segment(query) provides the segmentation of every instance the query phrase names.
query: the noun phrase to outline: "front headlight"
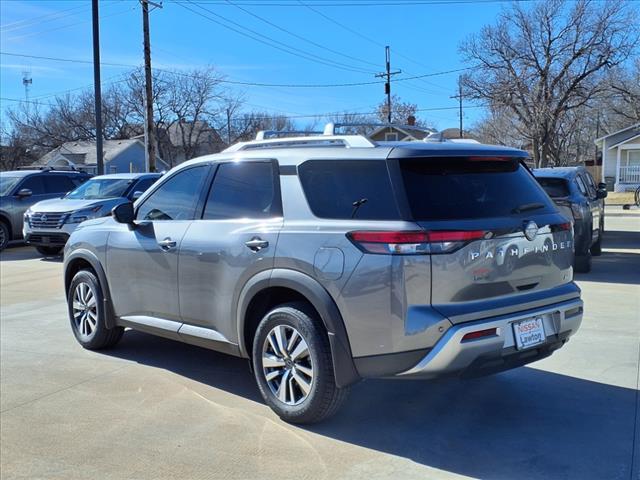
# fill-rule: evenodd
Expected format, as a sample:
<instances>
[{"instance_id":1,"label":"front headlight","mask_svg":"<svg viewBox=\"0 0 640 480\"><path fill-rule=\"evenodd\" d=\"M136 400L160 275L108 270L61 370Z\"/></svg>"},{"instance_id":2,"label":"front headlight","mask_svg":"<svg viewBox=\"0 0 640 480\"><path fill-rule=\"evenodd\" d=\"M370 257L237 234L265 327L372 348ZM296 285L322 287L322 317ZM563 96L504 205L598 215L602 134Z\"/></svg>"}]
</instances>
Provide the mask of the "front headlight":
<instances>
[{"instance_id":1,"label":"front headlight","mask_svg":"<svg viewBox=\"0 0 640 480\"><path fill-rule=\"evenodd\" d=\"M96 218L100 216L98 212L99 212L101 208L100 206L96 206L91 208L79 210L71 213L69 217L66 221L67 224L80 223L90 219Z\"/></svg>"}]
</instances>

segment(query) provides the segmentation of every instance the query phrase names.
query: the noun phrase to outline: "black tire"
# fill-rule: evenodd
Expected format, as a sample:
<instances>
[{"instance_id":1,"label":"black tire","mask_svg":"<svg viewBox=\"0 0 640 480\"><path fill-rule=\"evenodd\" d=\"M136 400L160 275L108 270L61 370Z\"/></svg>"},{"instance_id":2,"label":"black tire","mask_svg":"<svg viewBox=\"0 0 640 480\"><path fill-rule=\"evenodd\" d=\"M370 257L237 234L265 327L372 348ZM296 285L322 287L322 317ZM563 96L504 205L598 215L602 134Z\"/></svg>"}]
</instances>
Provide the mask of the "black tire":
<instances>
[{"instance_id":1,"label":"black tire","mask_svg":"<svg viewBox=\"0 0 640 480\"><path fill-rule=\"evenodd\" d=\"M0 251L4 250L7 246L10 240L10 232L9 228L5 222L0 220Z\"/></svg>"},{"instance_id":2,"label":"black tire","mask_svg":"<svg viewBox=\"0 0 640 480\"><path fill-rule=\"evenodd\" d=\"M582 255L576 255L574 261L574 268L577 273L589 273L592 268L592 257L591 252L587 252L586 254Z\"/></svg>"},{"instance_id":3,"label":"black tire","mask_svg":"<svg viewBox=\"0 0 640 480\"><path fill-rule=\"evenodd\" d=\"M602 241L604 234L604 219L601 219L599 224L598 239L595 243L591 246L590 251L593 256L600 256L602 253Z\"/></svg>"},{"instance_id":4,"label":"black tire","mask_svg":"<svg viewBox=\"0 0 640 480\"><path fill-rule=\"evenodd\" d=\"M112 347L120 340L124 332L123 327L106 328L105 324L106 312L101 285L93 272L89 270L80 270L72 279L67 296L68 313L72 330L78 342L86 349L95 350ZM74 301L86 298L88 307L85 312L92 311L93 319L88 312L86 317L78 314L78 310L74 308ZM94 302L88 301L88 294L82 296L80 290L89 289ZM91 325L93 320L95 324Z\"/></svg>"},{"instance_id":5,"label":"black tire","mask_svg":"<svg viewBox=\"0 0 640 480\"><path fill-rule=\"evenodd\" d=\"M280 305L266 314L258 325L253 344L253 360L254 374L260 391L265 401L282 420L297 424L307 424L319 422L335 414L347 396L349 388L338 388L335 382L332 359L328 336L314 310L304 303L298 302ZM305 340L308 347L308 355L302 360L307 362L307 370L313 369L313 377L305 377L305 379L311 378L309 390L306 397L298 381L294 382L296 375L300 375L299 364L294 362L290 367L285 366L269 369L272 374L274 370L283 371L269 382L266 377L266 370L263 366L263 357L264 349L270 349L267 338L277 327L284 328L286 332L294 329L302 338L293 342L289 350L295 350L295 346ZM297 404L291 404L279 399L272 389L279 378L290 378L291 398L297 392L301 398ZM287 344L291 341L293 335L284 339ZM285 377L287 367L292 376ZM286 355L290 362L296 358Z\"/></svg>"},{"instance_id":6,"label":"black tire","mask_svg":"<svg viewBox=\"0 0 640 480\"><path fill-rule=\"evenodd\" d=\"M36 249L41 255L46 256L56 256L60 254L63 248L64 247L55 247L41 246L37 246Z\"/></svg>"}]
</instances>

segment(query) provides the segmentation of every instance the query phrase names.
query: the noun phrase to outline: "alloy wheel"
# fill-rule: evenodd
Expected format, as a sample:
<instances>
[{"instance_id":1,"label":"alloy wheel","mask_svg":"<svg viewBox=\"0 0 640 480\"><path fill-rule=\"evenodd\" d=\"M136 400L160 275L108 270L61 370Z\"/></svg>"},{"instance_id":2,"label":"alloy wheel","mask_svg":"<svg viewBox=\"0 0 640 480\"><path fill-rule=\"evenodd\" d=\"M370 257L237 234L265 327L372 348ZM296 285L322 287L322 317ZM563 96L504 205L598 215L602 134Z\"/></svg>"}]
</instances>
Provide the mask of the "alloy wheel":
<instances>
[{"instance_id":1,"label":"alloy wheel","mask_svg":"<svg viewBox=\"0 0 640 480\"><path fill-rule=\"evenodd\" d=\"M75 288L73 296L73 317L78 333L83 340L87 340L91 338L96 331L98 315L97 309L96 296L93 290L89 284L84 282L79 282Z\"/></svg>"},{"instance_id":2,"label":"alloy wheel","mask_svg":"<svg viewBox=\"0 0 640 480\"><path fill-rule=\"evenodd\" d=\"M264 377L272 393L282 402L288 405L297 405L303 402L310 394L314 380L314 368L307 342L298 330L288 325L278 325L269 332L264 342L262 352L262 364Z\"/></svg>"}]
</instances>

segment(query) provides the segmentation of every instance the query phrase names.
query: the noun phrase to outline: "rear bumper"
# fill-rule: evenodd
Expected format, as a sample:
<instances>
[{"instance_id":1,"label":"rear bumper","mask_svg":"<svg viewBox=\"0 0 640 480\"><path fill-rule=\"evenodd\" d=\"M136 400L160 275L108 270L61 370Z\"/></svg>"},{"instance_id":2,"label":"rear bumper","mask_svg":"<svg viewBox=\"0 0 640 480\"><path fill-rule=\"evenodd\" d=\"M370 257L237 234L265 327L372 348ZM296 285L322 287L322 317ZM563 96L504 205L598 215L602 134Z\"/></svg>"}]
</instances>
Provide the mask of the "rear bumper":
<instances>
[{"instance_id":1,"label":"rear bumper","mask_svg":"<svg viewBox=\"0 0 640 480\"><path fill-rule=\"evenodd\" d=\"M453 375L466 376L477 376L517 367L546 357L562 346L580 327L583 313L583 302L579 298L539 308L477 321L454 325L420 361L411 368L398 374L401 377L434 378ZM541 317L543 321L546 341L538 346L517 351L512 323L533 317ZM496 335L469 340L462 340L467 333L496 328Z\"/></svg>"}]
</instances>

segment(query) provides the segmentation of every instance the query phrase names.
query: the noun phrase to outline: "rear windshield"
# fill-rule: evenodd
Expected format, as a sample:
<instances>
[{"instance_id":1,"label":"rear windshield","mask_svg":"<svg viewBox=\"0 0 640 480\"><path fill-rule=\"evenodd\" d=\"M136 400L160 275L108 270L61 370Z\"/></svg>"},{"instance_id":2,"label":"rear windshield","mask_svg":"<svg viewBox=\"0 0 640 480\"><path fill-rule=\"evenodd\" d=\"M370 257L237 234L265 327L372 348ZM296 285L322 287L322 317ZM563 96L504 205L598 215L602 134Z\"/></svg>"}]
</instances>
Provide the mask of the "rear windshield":
<instances>
[{"instance_id":1,"label":"rear windshield","mask_svg":"<svg viewBox=\"0 0 640 480\"><path fill-rule=\"evenodd\" d=\"M340 219L379 220L394 220L399 219L399 215L389 176L386 162L381 160L310 160L302 164L298 169L301 182L310 207L314 215L321 218Z\"/></svg>"},{"instance_id":2,"label":"rear windshield","mask_svg":"<svg viewBox=\"0 0 640 480\"><path fill-rule=\"evenodd\" d=\"M569 187L567 182L565 179L557 178L551 178L537 177L537 180L549 196L553 198L561 197L565 197L569 195Z\"/></svg>"},{"instance_id":3,"label":"rear windshield","mask_svg":"<svg viewBox=\"0 0 640 480\"><path fill-rule=\"evenodd\" d=\"M417 221L428 220L471 219L491 217L502 217L526 212L547 213L555 212L555 207L530 173L520 164L518 159L479 159L464 157L403 159L399 160L400 170L413 219Z\"/></svg>"}]
</instances>

